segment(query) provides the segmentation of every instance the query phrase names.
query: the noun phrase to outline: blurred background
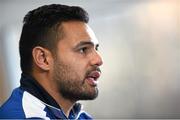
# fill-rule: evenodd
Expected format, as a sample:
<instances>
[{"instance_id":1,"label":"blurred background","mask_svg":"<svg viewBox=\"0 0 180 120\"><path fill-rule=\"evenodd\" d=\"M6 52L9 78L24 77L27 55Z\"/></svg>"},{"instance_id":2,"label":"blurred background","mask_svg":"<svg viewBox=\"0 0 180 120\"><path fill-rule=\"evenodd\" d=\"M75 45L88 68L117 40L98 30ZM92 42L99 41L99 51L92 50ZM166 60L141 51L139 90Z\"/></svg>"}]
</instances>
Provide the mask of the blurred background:
<instances>
[{"instance_id":1,"label":"blurred background","mask_svg":"<svg viewBox=\"0 0 180 120\"><path fill-rule=\"evenodd\" d=\"M39 1L31 0L1 0L0 3L0 79L0 106L9 97L13 89L19 86L19 81L21 73L19 62L18 43L22 28L22 20L26 13L31 10L45 4L58 3L70 5L77 5L86 9L90 15L90 24L100 42L100 51L104 60L104 64L102 67L103 74L99 81L100 94L96 100L92 101L81 101L84 105L84 109L96 118L176 118L180 118L180 47L180 0L88 0L37 0Z\"/></svg>"}]
</instances>

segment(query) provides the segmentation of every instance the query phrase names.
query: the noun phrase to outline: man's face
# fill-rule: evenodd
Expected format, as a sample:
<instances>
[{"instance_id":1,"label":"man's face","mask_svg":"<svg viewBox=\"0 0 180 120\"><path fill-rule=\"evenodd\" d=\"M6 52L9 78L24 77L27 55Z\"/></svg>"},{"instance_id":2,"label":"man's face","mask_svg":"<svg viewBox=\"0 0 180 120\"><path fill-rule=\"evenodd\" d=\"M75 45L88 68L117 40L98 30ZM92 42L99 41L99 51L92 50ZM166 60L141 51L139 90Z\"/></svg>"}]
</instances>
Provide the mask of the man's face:
<instances>
[{"instance_id":1,"label":"man's face","mask_svg":"<svg viewBox=\"0 0 180 120\"><path fill-rule=\"evenodd\" d=\"M53 75L53 79L56 83L58 90L63 97L67 99L74 100L88 100L95 99L98 95L97 80L100 76L100 71L99 66L102 65L102 60L97 50L98 48L98 42L93 32L89 26L82 22L72 21L70 22L66 22L62 23L64 36L63 37L58 43L57 47L56 56L54 60Z\"/></svg>"}]
</instances>

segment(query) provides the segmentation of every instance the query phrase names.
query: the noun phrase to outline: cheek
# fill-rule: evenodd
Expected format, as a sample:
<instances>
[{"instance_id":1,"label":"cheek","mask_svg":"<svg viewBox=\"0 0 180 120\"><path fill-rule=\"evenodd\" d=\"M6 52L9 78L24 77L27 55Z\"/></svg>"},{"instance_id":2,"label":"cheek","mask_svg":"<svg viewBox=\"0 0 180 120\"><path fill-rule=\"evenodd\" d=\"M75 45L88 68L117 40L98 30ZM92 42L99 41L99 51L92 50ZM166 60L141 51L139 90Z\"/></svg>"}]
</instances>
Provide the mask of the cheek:
<instances>
[{"instance_id":1,"label":"cheek","mask_svg":"<svg viewBox=\"0 0 180 120\"><path fill-rule=\"evenodd\" d=\"M86 64L84 63L82 62L84 61L76 60L72 60L69 64L73 73L74 73L74 77L76 77L80 79L81 80L83 80L86 74L87 70Z\"/></svg>"},{"instance_id":2,"label":"cheek","mask_svg":"<svg viewBox=\"0 0 180 120\"><path fill-rule=\"evenodd\" d=\"M72 76L76 76L78 75L80 77L84 77L84 76L86 72L88 67L88 63L86 58L82 58L82 56L78 56L77 54L70 52L72 53L68 52L62 56L59 56L59 58L57 58L61 61L58 61L65 65L68 66L69 69L70 67L69 72L71 72L72 73L68 73L74 75Z\"/></svg>"},{"instance_id":3,"label":"cheek","mask_svg":"<svg viewBox=\"0 0 180 120\"><path fill-rule=\"evenodd\" d=\"M87 65L86 66L87 63L86 62L87 60L78 56L73 55L75 54L72 54L64 56L61 60L63 60L63 62L67 65L71 66L74 70L79 71L84 70L85 69Z\"/></svg>"},{"instance_id":4,"label":"cheek","mask_svg":"<svg viewBox=\"0 0 180 120\"><path fill-rule=\"evenodd\" d=\"M78 74L85 74L83 73L87 70L85 70L85 66L86 65L82 64L83 63L77 60L73 61L69 64L71 64L71 68Z\"/></svg>"}]
</instances>

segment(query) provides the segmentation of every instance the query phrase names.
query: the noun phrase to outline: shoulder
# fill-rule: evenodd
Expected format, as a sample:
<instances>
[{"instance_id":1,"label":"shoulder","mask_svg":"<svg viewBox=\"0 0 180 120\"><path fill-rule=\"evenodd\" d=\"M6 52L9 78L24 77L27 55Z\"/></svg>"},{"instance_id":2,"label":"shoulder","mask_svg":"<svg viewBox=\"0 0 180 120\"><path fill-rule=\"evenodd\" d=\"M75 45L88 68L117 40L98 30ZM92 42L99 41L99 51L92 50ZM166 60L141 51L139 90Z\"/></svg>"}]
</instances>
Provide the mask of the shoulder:
<instances>
[{"instance_id":1,"label":"shoulder","mask_svg":"<svg viewBox=\"0 0 180 120\"><path fill-rule=\"evenodd\" d=\"M26 91L21 90L23 89L18 88L14 90L13 91L10 97L0 108L0 119L17 119L34 118L32 119L39 118L45 118L49 119L46 116L46 112L44 110L46 106L38 99Z\"/></svg>"},{"instance_id":2,"label":"shoulder","mask_svg":"<svg viewBox=\"0 0 180 120\"><path fill-rule=\"evenodd\" d=\"M10 118L17 118L18 115L18 118L25 118L23 111L22 104L22 100L23 92L20 88L16 88L12 93L8 100L0 107L0 119L5 118L3 119Z\"/></svg>"}]
</instances>

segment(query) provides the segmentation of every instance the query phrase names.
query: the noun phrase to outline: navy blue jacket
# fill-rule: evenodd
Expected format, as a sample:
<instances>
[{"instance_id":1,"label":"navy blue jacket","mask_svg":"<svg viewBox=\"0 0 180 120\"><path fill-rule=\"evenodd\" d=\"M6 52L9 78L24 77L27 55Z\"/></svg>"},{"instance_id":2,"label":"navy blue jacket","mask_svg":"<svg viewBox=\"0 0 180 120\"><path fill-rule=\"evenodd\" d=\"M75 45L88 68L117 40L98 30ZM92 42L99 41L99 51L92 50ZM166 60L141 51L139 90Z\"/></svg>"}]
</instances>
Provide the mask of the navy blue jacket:
<instances>
[{"instance_id":1,"label":"navy blue jacket","mask_svg":"<svg viewBox=\"0 0 180 120\"><path fill-rule=\"evenodd\" d=\"M66 117L64 113L60 107L57 103L45 90L38 82L31 77L24 74L22 74L20 83L21 83L20 87L19 87L14 90L13 90L12 94L8 100L0 107L0 119L18 119L33 118L52 119L91 119L93 118L81 109L81 105L80 103L76 103L73 107L68 117Z\"/></svg>"}]
</instances>

